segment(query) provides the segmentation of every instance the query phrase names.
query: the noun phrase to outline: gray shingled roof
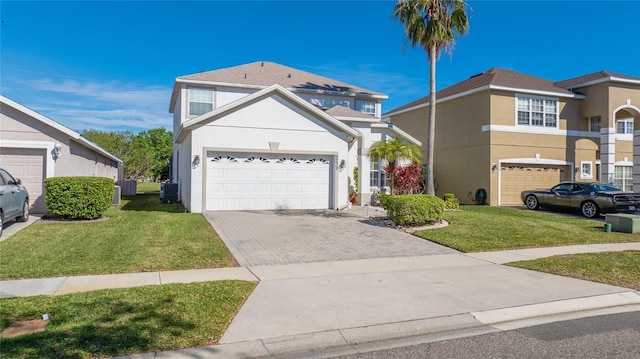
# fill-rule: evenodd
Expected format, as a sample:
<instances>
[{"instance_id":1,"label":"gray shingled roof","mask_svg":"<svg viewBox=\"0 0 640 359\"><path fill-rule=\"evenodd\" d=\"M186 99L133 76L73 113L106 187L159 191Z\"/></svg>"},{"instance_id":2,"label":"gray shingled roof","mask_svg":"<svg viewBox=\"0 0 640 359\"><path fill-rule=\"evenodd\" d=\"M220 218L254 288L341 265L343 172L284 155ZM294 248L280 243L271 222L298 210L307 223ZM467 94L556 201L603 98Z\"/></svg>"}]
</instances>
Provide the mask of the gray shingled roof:
<instances>
[{"instance_id":1,"label":"gray shingled roof","mask_svg":"<svg viewBox=\"0 0 640 359\"><path fill-rule=\"evenodd\" d=\"M330 108L324 111L328 114L334 117L351 117L358 118L375 119L375 116L367 114L351 109L345 107L340 105L335 106Z\"/></svg>"},{"instance_id":2,"label":"gray shingled roof","mask_svg":"<svg viewBox=\"0 0 640 359\"><path fill-rule=\"evenodd\" d=\"M614 77L629 80L640 81L640 78L631 76L625 75L603 70L593 73L561 81L555 83L556 86L564 88L572 88L579 87L579 85L592 81Z\"/></svg>"},{"instance_id":3,"label":"gray shingled roof","mask_svg":"<svg viewBox=\"0 0 640 359\"><path fill-rule=\"evenodd\" d=\"M388 98L384 94L331 79L304 71L271 62L264 61L260 61L243 65L178 77L177 80L186 80L209 81L218 84L226 84L234 86L243 85L267 87L274 84L278 84L292 91L301 91L320 92L327 91L343 93L354 93L367 96L382 96Z\"/></svg>"},{"instance_id":4,"label":"gray shingled roof","mask_svg":"<svg viewBox=\"0 0 640 359\"><path fill-rule=\"evenodd\" d=\"M469 78L437 92L436 97L439 99L445 98L486 86L497 86L517 89L552 92L570 95L571 92L561 87L556 86L552 81L542 78L513 71L499 68L493 68L482 73L472 76ZM390 111L388 113L399 111L421 105L429 102L429 97L428 95L419 99Z\"/></svg>"}]
</instances>

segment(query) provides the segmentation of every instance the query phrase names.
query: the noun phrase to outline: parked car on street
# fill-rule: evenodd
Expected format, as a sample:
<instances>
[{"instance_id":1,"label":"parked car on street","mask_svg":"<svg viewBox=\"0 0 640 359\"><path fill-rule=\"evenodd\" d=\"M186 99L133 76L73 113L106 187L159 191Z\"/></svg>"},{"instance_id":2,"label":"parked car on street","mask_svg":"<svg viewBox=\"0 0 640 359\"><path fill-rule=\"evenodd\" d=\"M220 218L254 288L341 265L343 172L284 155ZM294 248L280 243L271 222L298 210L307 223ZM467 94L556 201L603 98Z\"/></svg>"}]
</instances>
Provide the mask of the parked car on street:
<instances>
[{"instance_id":1,"label":"parked car on street","mask_svg":"<svg viewBox=\"0 0 640 359\"><path fill-rule=\"evenodd\" d=\"M0 233L0 237L5 223L14 219L21 222L27 221L29 216L29 196L27 190L21 183L20 179L16 179L4 169L0 168L0 216L1 220Z\"/></svg>"},{"instance_id":2,"label":"parked car on street","mask_svg":"<svg viewBox=\"0 0 640 359\"><path fill-rule=\"evenodd\" d=\"M556 209L565 210L580 210L583 215L588 218L592 218L597 216L602 213L614 213L618 212L637 213L640 209L640 193L628 193L609 185L596 183L574 182L563 182L549 189L541 189L525 191L521 192L521 199L528 209L533 210L540 208L548 209L552 210Z\"/></svg>"}]
</instances>

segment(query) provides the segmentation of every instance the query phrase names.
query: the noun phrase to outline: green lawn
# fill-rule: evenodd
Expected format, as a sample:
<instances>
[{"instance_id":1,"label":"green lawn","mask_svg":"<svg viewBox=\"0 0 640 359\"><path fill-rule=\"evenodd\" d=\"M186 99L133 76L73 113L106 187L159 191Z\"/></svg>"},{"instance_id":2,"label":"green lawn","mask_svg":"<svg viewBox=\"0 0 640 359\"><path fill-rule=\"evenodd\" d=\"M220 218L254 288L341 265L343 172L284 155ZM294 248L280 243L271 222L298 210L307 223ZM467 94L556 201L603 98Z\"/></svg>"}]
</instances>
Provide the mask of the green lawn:
<instances>
[{"instance_id":1,"label":"green lawn","mask_svg":"<svg viewBox=\"0 0 640 359\"><path fill-rule=\"evenodd\" d=\"M44 296L4 299L0 299L1 328L5 328L11 321L37 319L46 312L50 315L50 322L44 332L18 336L13 338L0 339L2 357L11 358L95 358L211 345L216 344L237 311L254 288L256 283L240 281L220 281L201 283L138 287L134 288L103 290L59 296Z\"/></svg>"},{"instance_id":2,"label":"green lawn","mask_svg":"<svg viewBox=\"0 0 640 359\"><path fill-rule=\"evenodd\" d=\"M202 214L186 213L181 205L160 203L158 193L124 197L120 208L114 206L108 210L104 220L79 222L39 221L0 243L0 280L10 279L33 278L78 275L225 267L237 265L233 257ZM138 186L143 189L146 184Z\"/></svg>"},{"instance_id":3,"label":"green lawn","mask_svg":"<svg viewBox=\"0 0 640 359\"><path fill-rule=\"evenodd\" d=\"M523 261L508 263L507 265L581 279L625 287L637 290L640 290L640 251L623 251L621 252L610 252L567 255L556 256L527 261Z\"/></svg>"},{"instance_id":4,"label":"green lawn","mask_svg":"<svg viewBox=\"0 0 640 359\"><path fill-rule=\"evenodd\" d=\"M463 205L459 211L445 211L445 219L451 224L447 227L414 232L415 235L446 246L465 252L490 251L499 250L579 244L627 242L640 241L640 234L612 233L603 233L603 221L590 220L564 214L548 213L517 208Z\"/></svg>"}]
</instances>

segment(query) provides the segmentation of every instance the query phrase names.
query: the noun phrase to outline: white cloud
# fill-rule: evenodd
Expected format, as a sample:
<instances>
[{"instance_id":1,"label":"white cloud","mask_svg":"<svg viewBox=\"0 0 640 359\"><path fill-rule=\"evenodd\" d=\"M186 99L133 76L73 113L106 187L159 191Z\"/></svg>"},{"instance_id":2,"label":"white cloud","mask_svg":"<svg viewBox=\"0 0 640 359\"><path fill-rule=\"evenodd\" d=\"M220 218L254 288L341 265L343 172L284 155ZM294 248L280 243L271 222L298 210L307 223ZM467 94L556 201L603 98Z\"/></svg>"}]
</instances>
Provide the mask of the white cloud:
<instances>
[{"instance_id":1,"label":"white cloud","mask_svg":"<svg viewBox=\"0 0 640 359\"><path fill-rule=\"evenodd\" d=\"M168 106L172 87L154 86L128 82L112 81L103 82L94 80L55 78L21 79L5 78L4 82L10 81L8 88L16 95L13 99L30 108L76 131L88 129L113 130L132 130L136 132L159 127L172 128L172 115L168 113ZM12 98L12 93L6 95Z\"/></svg>"}]
</instances>

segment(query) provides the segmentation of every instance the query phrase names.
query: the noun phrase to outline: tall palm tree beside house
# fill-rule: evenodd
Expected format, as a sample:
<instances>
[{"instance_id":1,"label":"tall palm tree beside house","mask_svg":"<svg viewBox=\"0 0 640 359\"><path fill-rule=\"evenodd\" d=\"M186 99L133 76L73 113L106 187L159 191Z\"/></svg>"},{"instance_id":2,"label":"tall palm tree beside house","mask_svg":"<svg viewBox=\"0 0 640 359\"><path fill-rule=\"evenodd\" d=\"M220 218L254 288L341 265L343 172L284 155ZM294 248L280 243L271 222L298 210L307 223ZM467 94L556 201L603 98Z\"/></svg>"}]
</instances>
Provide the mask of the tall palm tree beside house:
<instances>
[{"instance_id":1,"label":"tall palm tree beside house","mask_svg":"<svg viewBox=\"0 0 640 359\"><path fill-rule=\"evenodd\" d=\"M430 68L430 88L429 115L427 139L426 179L427 185L427 194L435 195L434 181L433 176L436 103L436 64L442 50L451 55L455 41L456 35L464 35L468 32L469 24L466 10L468 5L462 0L397 0L392 14L403 24L407 40L413 46L421 46L427 52Z\"/></svg>"},{"instance_id":2,"label":"tall palm tree beside house","mask_svg":"<svg viewBox=\"0 0 640 359\"><path fill-rule=\"evenodd\" d=\"M399 160L409 160L417 163L422 155L419 147L413 144L407 142L401 137L395 137L385 141L380 141L376 142L370 147L368 155L372 161L378 161L386 159L391 170L389 171L390 189L391 194L393 194L394 184L394 170Z\"/></svg>"}]
</instances>

